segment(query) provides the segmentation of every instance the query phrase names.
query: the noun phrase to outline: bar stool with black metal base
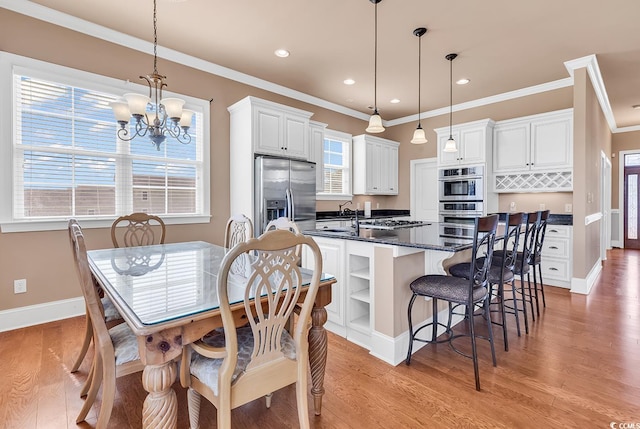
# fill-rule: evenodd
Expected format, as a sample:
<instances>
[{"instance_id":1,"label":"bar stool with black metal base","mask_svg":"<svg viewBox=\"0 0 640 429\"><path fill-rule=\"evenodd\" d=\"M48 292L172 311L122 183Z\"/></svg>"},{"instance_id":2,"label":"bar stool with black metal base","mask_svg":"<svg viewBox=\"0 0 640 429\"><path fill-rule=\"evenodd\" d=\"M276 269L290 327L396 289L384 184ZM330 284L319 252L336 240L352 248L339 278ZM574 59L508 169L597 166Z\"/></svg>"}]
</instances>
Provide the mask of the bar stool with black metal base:
<instances>
[{"instance_id":1,"label":"bar stool with black metal base","mask_svg":"<svg viewBox=\"0 0 640 429\"><path fill-rule=\"evenodd\" d=\"M548 219L550 211L548 210L538 212L540 215L540 222L537 228L535 243L531 260L531 264L533 269L534 289L534 295L536 303L536 312L538 316L539 314L538 290L541 294L543 303L543 307L546 307L546 303L544 293L544 289L542 277L541 258L541 254L543 247ZM539 286L538 283L538 274L539 276Z\"/></svg>"},{"instance_id":2,"label":"bar stool with black metal base","mask_svg":"<svg viewBox=\"0 0 640 429\"><path fill-rule=\"evenodd\" d=\"M437 340L437 333L438 325L442 325L437 322L437 300L443 300L451 304L465 305L469 313L473 313L475 307L478 303L488 309L490 298L488 284L488 274L493 253L493 249L498 221L498 214L475 219L473 247L471 260L477 262L470 265L469 280L463 278L444 275L424 275L413 281L410 285L413 294L408 307L409 334L410 336L406 364L410 364L414 340L427 343L448 341L452 349L458 353L473 360L476 390L480 391L480 385L476 341L476 337L489 340L493 363L496 367L496 358L491 325L491 320L487 311L486 316L488 331L488 337L476 336L473 316L468 318L469 333L453 335L450 324L446 327L447 338L443 340ZM433 301L433 318L431 323L422 326L414 331L411 317L413 304L418 296L430 297ZM451 342L462 336L470 336L472 353L469 355L457 349ZM427 326L433 327L431 340L415 337L419 332ZM451 319L451 305L448 312Z\"/></svg>"},{"instance_id":3,"label":"bar stool with black metal base","mask_svg":"<svg viewBox=\"0 0 640 429\"><path fill-rule=\"evenodd\" d=\"M504 234L502 238L502 251L494 255L488 276L490 287L490 295L494 297L493 287L496 286L495 296L497 301L491 303L498 306L498 310L489 310L499 312L501 315L500 322L491 322L502 326L505 352L509 350L507 333L506 310L504 303L504 284L511 284L511 289L513 296L516 296L515 276L515 267L517 259L517 252L522 224L525 216L524 213L507 213L505 219L505 225ZM471 262L464 262L449 267L449 273L453 276L469 279ZM508 312L514 314L516 322L517 331L517 335L521 336L519 316L517 304L517 300L513 300L513 310Z\"/></svg>"},{"instance_id":4,"label":"bar stool with black metal base","mask_svg":"<svg viewBox=\"0 0 640 429\"><path fill-rule=\"evenodd\" d=\"M522 301L522 308L525 325L525 332L529 334L529 326L527 304L528 303L531 309L532 320L535 321L535 314L533 304L533 296L530 279L530 269L535 243L536 232L540 221L540 217L539 212L532 212L525 215L525 229L522 250L517 252L514 273L520 280L520 289L511 299L505 298L505 306L507 310L516 311L518 296L519 294ZM498 261L503 258L504 251L496 251L494 257L494 261ZM513 301L513 305L509 306L509 301ZM525 276L526 278L526 288L525 285Z\"/></svg>"}]
</instances>

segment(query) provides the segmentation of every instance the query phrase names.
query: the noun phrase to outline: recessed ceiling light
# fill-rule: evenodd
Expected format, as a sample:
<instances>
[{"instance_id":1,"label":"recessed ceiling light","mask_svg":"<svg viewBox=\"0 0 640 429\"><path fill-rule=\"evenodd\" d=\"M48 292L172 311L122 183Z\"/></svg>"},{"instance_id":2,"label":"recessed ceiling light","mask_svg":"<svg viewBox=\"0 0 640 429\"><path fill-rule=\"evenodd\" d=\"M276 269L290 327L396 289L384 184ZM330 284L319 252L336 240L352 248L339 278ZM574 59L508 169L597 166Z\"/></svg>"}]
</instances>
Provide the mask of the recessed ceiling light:
<instances>
[{"instance_id":1,"label":"recessed ceiling light","mask_svg":"<svg viewBox=\"0 0 640 429\"><path fill-rule=\"evenodd\" d=\"M638 105L633 105L632 108L635 109L640 109L640 105L636 104Z\"/></svg>"},{"instance_id":2,"label":"recessed ceiling light","mask_svg":"<svg viewBox=\"0 0 640 429\"><path fill-rule=\"evenodd\" d=\"M284 49L278 49L274 52L276 56L283 58L287 57L291 54L290 53L288 50Z\"/></svg>"},{"instance_id":3,"label":"recessed ceiling light","mask_svg":"<svg viewBox=\"0 0 640 429\"><path fill-rule=\"evenodd\" d=\"M400 103L400 100L396 98L395 98L389 101L391 102L389 103L396 104Z\"/></svg>"},{"instance_id":4,"label":"recessed ceiling light","mask_svg":"<svg viewBox=\"0 0 640 429\"><path fill-rule=\"evenodd\" d=\"M342 82L346 85L351 85L355 84L355 80L354 80L350 78L346 79Z\"/></svg>"},{"instance_id":5,"label":"recessed ceiling light","mask_svg":"<svg viewBox=\"0 0 640 429\"><path fill-rule=\"evenodd\" d=\"M459 85L464 85L469 83L470 81L470 80L466 78L463 78L458 80L455 82Z\"/></svg>"}]
</instances>

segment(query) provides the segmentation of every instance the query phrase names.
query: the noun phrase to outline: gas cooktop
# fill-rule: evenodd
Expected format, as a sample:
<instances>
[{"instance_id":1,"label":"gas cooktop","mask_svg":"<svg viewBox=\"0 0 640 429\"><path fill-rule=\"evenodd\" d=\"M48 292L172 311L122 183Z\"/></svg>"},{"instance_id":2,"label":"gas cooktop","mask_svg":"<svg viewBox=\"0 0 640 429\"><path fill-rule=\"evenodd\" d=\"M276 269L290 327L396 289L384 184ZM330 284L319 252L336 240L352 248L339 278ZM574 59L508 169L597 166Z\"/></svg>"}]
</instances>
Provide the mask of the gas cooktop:
<instances>
[{"instance_id":1,"label":"gas cooktop","mask_svg":"<svg viewBox=\"0 0 640 429\"><path fill-rule=\"evenodd\" d=\"M429 222L419 221L404 220L384 219L376 219L374 220L365 220L359 222L360 228L367 229L382 229L389 230L422 226L431 224Z\"/></svg>"}]
</instances>

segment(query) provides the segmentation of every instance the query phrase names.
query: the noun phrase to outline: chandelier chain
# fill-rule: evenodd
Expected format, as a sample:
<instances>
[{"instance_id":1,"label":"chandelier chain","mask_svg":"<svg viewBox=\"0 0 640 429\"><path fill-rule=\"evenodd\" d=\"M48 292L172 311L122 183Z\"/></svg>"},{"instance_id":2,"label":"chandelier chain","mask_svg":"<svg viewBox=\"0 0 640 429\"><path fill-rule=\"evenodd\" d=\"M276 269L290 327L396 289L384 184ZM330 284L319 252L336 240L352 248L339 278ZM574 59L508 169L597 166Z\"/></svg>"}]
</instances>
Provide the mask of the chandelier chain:
<instances>
[{"instance_id":1,"label":"chandelier chain","mask_svg":"<svg viewBox=\"0 0 640 429\"><path fill-rule=\"evenodd\" d=\"M154 30L154 74L158 75L157 66L157 13L156 0L154 0L153 24Z\"/></svg>"}]
</instances>

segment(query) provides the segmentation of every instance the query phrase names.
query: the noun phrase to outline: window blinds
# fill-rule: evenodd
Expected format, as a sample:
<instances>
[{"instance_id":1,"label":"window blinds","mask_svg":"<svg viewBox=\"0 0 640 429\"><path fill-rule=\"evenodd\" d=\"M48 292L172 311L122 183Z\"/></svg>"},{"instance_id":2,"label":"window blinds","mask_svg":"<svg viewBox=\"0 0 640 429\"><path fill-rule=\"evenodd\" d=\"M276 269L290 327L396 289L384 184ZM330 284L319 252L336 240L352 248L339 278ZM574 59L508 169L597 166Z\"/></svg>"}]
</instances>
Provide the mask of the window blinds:
<instances>
[{"instance_id":1,"label":"window blinds","mask_svg":"<svg viewBox=\"0 0 640 429\"><path fill-rule=\"evenodd\" d=\"M109 104L118 97L114 95L30 77L14 73L14 218L20 220L82 216L111 217L136 211L143 211L155 214L202 214L202 113L196 113L190 132L193 141L185 146L169 136L163 144L159 152L147 137L138 137L130 142L119 140L116 135L118 127Z\"/></svg>"}]
</instances>

